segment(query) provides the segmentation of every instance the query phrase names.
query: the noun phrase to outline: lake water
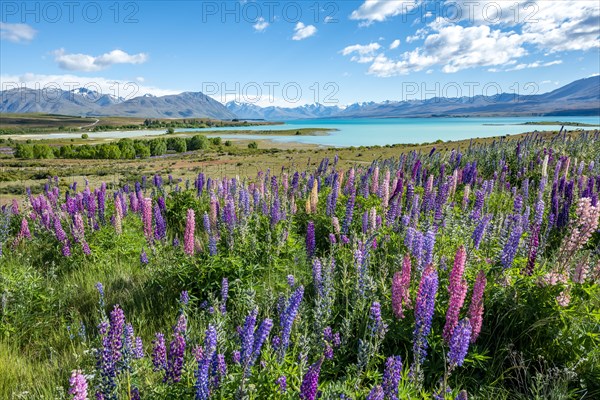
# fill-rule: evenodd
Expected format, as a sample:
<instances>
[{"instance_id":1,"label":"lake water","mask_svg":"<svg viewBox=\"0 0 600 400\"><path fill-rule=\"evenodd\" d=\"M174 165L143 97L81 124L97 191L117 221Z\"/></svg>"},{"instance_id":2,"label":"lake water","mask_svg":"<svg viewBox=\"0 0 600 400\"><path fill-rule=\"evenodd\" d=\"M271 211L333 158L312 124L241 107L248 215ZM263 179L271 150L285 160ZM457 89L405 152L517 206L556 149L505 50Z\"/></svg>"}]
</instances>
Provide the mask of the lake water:
<instances>
[{"instance_id":1,"label":"lake water","mask_svg":"<svg viewBox=\"0 0 600 400\"><path fill-rule=\"evenodd\" d=\"M218 135L224 139L248 139L252 140L269 139L278 142L293 142L341 147L348 146L359 146L431 142L438 140L454 140L515 134L538 130L559 130L561 125L517 125L526 122L560 121L585 123L596 125L585 129L600 129L600 117L554 117L471 118L397 118L375 119L329 119L289 121L282 125L196 129L179 129L175 132L185 132L220 131ZM339 130L322 136L273 136L252 134L252 131L261 130L277 131L304 128L325 128ZM137 131L89 132L90 138L119 138L128 137L132 138L164 134L165 130L155 131ZM32 138L71 138L80 137L81 133L58 133L42 135L27 135ZM241 130L248 131L248 134L227 135L226 131ZM564 127L569 130L582 129L578 127Z\"/></svg>"}]
</instances>

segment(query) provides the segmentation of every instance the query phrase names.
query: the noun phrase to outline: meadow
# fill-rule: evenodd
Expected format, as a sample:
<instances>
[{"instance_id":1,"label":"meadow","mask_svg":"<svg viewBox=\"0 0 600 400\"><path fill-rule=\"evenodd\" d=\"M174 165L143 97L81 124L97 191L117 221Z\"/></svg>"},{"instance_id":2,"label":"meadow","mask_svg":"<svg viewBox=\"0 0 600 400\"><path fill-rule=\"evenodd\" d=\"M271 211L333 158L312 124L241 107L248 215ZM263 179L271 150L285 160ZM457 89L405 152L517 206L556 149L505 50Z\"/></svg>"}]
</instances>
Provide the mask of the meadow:
<instances>
[{"instance_id":1,"label":"meadow","mask_svg":"<svg viewBox=\"0 0 600 400\"><path fill-rule=\"evenodd\" d=\"M292 161L286 151L267 153L245 148L244 158L258 157L252 167L234 164L237 170L186 170L187 176L173 176L165 171L92 184L83 180L51 178L43 186L2 207L0 215L0 398L15 399L361 399L592 399L600 397L600 205L600 136L582 132L576 135L531 134L508 139L364 149L307 149Z\"/></svg>"}]
</instances>

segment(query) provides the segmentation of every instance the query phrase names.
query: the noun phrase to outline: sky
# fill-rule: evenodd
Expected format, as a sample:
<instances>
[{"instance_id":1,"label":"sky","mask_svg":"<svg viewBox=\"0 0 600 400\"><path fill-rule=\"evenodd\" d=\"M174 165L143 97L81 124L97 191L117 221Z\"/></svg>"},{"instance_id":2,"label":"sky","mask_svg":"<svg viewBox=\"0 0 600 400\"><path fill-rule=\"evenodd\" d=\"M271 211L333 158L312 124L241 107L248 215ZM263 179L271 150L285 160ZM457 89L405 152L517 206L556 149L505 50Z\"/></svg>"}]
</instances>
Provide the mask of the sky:
<instances>
[{"instance_id":1,"label":"sky","mask_svg":"<svg viewBox=\"0 0 600 400\"><path fill-rule=\"evenodd\" d=\"M231 101L291 107L312 103L344 106L355 102L416 100L438 96L451 97L495 94L501 92L527 94L544 93L571 82L600 73L600 1L487 1L482 0L432 1L413 0L319 1L120 1L49 1L28 2L7 0L0 3L0 82L4 91L18 86L37 87L56 87L66 90L79 86L125 98L148 94L160 96L188 91L201 91L222 102Z\"/></svg>"}]
</instances>

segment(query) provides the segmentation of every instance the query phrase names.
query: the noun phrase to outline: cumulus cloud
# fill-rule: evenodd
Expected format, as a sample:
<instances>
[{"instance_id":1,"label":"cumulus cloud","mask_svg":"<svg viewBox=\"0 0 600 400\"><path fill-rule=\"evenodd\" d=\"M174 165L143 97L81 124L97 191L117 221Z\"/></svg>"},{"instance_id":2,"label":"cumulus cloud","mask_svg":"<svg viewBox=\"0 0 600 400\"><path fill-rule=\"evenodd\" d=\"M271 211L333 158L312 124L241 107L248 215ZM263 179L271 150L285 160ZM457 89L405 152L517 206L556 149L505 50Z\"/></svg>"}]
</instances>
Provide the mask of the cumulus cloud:
<instances>
[{"instance_id":1,"label":"cumulus cloud","mask_svg":"<svg viewBox=\"0 0 600 400\"><path fill-rule=\"evenodd\" d=\"M305 39L312 36L317 33L317 28L313 25L306 25L299 21L296 25L294 30L295 32L292 38L292 39L297 41Z\"/></svg>"},{"instance_id":2,"label":"cumulus cloud","mask_svg":"<svg viewBox=\"0 0 600 400\"><path fill-rule=\"evenodd\" d=\"M359 20L361 26L368 26L375 22L381 22L400 14L406 14L411 12L418 5L418 1L398 0L365 0L363 4L358 9L353 11L350 16L350 19L355 20Z\"/></svg>"},{"instance_id":3,"label":"cumulus cloud","mask_svg":"<svg viewBox=\"0 0 600 400\"><path fill-rule=\"evenodd\" d=\"M426 38L423 46L402 54L400 60L392 60L381 54L376 57L369 69L369 73L381 77L387 77L406 74L430 68L437 65L442 65L442 71L450 73L471 67L504 65L526 54L525 50L522 46L522 40L520 36L510 32L506 33L491 29L487 26L469 27L465 28L457 25L443 27L439 32L430 35Z\"/></svg>"},{"instance_id":4,"label":"cumulus cloud","mask_svg":"<svg viewBox=\"0 0 600 400\"><path fill-rule=\"evenodd\" d=\"M263 32L270 24L262 17L259 17L257 21L253 26L254 29L259 32Z\"/></svg>"},{"instance_id":5,"label":"cumulus cloud","mask_svg":"<svg viewBox=\"0 0 600 400\"><path fill-rule=\"evenodd\" d=\"M28 42L34 39L37 33L37 31L27 24L19 23L8 23L0 22L0 39L10 41L16 43L21 43Z\"/></svg>"},{"instance_id":6,"label":"cumulus cloud","mask_svg":"<svg viewBox=\"0 0 600 400\"><path fill-rule=\"evenodd\" d=\"M358 44L345 47L341 52L344 56L354 54L351 59L351 61L362 63L368 63L373 61L375 52L381 48L379 44L375 42L366 45L362 45Z\"/></svg>"},{"instance_id":7,"label":"cumulus cloud","mask_svg":"<svg viewBox=\"0 0 600 400\"><path fill-rule=\"evenodd\" d=\"M400 46L401 42L399 39L395 39L390 45L389 48L392 50L398 48Z\"/></svg>"},{"instance_id":8,"label":"cumulus cloud","mask_svg":"<svg viewBox=\"0 0 600 400\"><path fill-rule=\"evenodd\" d=\"M514 64L513 70L543 67L557 64L561 61L517 62L520 58L534 52L545 56L566 51L586 51L600 48L600 3L592 0L539 1L527 0L515 4L486 0L475 2L468 0L456 0L441 2L378 0L366 0L351 14L350 19L358 20L361 26L388 20L401 14L404 22L409 18L421 23L421 28L405 38L407 43L424 41L411 51L405 52L396 58L389 58L383 53L375 55L369 73L383 77L405 74L437 66L443 71L449 73L473 67L488 66L490 71L500 71ZM392 43L390 49L397 48Z\"/></svg>"},{"instance_id":9,"label":"cumulus cloud","mask_svg":"<svg viewBox=\"0 0 600 400\"><path fill-rule=\"evenodd\" d=\"M81 87L103 94L108 94L117 97L121 97L127 99L146 94L161 96L180 93L183 91L164 89L142 84L143 80L135 79L131 81L120 79L110 79L102 77L86 77L69 74L53 75L27 73L22 75L0 75L0 90L9 90L24 87L32 89L58 89L69 91Z\"/></svg>"},{"instance_id":10,"label":"cumulus cloud","mask_svg":"<svg viewBox=\"0 0 600 400\"><path fill-rule=\"evenodd\" d=\"M115 64L141 64L147 61L148 57L146 53L140 53L131 55L121 50L117 49L107 53L95 57L87 54L75 53L69 54L62 48L54 51L55 60L61 69L76 71L80 71L91 72L105 69Z\"/></svg>"}]
</instances>

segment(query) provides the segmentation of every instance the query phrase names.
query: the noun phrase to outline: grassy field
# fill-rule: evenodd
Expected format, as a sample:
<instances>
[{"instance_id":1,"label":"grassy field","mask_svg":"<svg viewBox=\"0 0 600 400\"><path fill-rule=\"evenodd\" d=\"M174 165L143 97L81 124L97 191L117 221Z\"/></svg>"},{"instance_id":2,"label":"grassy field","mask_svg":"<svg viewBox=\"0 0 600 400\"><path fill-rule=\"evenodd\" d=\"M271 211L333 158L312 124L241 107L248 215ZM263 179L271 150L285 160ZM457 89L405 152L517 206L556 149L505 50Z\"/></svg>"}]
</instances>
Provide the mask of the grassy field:
<instances>
[{"instance_id":1,"label":"grassy field","mask_svg":"<svg viewBox=\"0 0 600 400\"><path fill-rule=\"evenodd\" d=\"M108 130L161 129L171 127L230 126L268 125L277 124L277 122L257 121L241 121L237 120L225 121L207 118L169 119L148 119L132 117L115 117L111 116L83 117L36 113L17 114L11 113L0 113L0 135L18 135L39 133L104 131Z\"/></svg>"},{"instance_id":2,"label":"grassy field","mask_svg":"<svg viewBox=\"0 0 600 400\"><path fill-rule=\"evenodd\" d=\"M242 140L228 151L214 146L205 151L147 160L118 161L2 159L2 178L20 174L24 181L12 180L21 188L31 181L36 196L23 197L0 211L0 399L68 399L70 371L90 398L119 399L168 399L298 399L323 400L379 398L434 399L469 399L528 400L597 399L600 395L600 274L597 179L600 175L600 142L597 135L575 132L569 135L548 133L446 143L341 149L316 148L284 149L247 148ZM86 187L83 176L94 179Z\"/></svg>"},{"instance_id":3,"label":"grassy field","mask_svg":"<svg viewBox=\"0 0 600 400\"><path fill-rule=\"evenodd\" d=\"M428 152L435 148L437 152L446 153L455 150L463 150L472 145L490 145L497 142L519 140L528 134L501 137L475 138L471 140L438 142L425 144L406 144L366 147L330 148L307 144L274 142L267 139L257 141L258 149L248 149L249 140L230 138L231 146L211 146L209 150L167 155L140 160L68 160L60 159L38 160L18 160L5 153L11 149L0 144L0 199L4 204L16 195L25 193L25 187L31 187L33 192L41 190L48 176L58 176L65 187L74 181L85 177L93 184L98 184L103 181L113 185L156 173L171 174L176 178L191 179L200 172L212 174L245 177L254 176L258 171L267 169L276 170L315 166L321 158L339 155L341 166L348 167L354 165L368 165L374 160L394 157L401 152L406 153L413 151ZM60 139L39 141L52 145L105 143L109 141L100 139ZM538 132L537 136L546 140L556 137L557 132ZM575 137L583 133L571 131L568 135ZM174 134L185 136L198 133L194 132L189 134ZM305 134L315 134L309 131Z\"/></svg>"}]
</instances>

